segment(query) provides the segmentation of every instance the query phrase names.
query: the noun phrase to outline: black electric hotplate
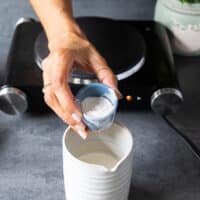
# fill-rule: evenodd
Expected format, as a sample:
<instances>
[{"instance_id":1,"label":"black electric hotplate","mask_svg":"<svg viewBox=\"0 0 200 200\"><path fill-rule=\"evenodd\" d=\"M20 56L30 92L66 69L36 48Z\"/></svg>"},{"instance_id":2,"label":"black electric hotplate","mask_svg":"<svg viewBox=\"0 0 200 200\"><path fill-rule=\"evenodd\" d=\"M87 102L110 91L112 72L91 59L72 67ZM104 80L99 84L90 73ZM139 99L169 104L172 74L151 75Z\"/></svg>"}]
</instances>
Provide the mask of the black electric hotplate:
<instances>
[{"instance_id":1,"label":"black electric hotplate","mask_svg":"<svg viewBox=\"0 0 200 200\"><path fill-rule=\"evenodd\" d=\"M135 21L115 20L103 18L87 17L77 18L79 25L88 38L106 60L108 64L116 75L119 81L119 88L125 97L119 102L119 109L124 110L131 111L138 108L142 109L153 108L153 110L161 114L168 114L177 110L182 101L182 94L179 87L170 44L166 29L161 25L152 21ZM48 54L48 43L44 32L40 23L33 20L22 18L17 23L9 55L7 64L4 69L5 73L3 74L0 93L0 109L7 113L14 114L18 112L23 112L26 110L38 112L47 108L43 101L42 86L43 88L42 77L41 62ZM94 74L81 71L78 66L74 64L69 83L74 94L83 86L90 83L98 81Z\"/></svg>"}]
</instances>

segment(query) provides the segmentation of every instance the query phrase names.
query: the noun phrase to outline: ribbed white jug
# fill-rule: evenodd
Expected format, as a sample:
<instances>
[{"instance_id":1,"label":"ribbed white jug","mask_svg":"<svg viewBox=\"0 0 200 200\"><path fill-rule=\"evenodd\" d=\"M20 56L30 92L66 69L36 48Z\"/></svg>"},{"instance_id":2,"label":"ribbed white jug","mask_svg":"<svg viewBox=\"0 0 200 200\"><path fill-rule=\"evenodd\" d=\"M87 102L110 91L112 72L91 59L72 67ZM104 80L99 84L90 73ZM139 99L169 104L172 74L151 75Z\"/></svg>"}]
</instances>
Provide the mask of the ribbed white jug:
<instances>
[{"instance_id":1,"label":"ribbed white jug","mask_svg":"<svg viewBox=\"0 0 200 200\"><path fill-rule=\"evenodd\" d=\"M64 179L66 198L68 200L128 200L128 197L131 179L133 150L133 139L129 130L125 127L117 123L114 123L110 128L99 133L90 133L88 138L84 141L69 127L65 132L63 138L63 161Z\"/></svg>"}]
</instances>

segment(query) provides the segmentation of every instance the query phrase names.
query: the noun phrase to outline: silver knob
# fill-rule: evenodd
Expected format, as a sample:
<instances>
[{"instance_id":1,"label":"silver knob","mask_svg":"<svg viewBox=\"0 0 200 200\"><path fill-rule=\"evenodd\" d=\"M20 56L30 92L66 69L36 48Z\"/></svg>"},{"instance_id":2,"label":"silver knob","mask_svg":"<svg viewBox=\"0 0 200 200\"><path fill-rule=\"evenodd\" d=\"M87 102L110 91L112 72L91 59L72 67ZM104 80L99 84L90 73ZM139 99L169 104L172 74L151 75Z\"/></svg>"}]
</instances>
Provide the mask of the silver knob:
<instances>
[{"instance_id":1,"label":"silver knob","mask_svg":"<svg viewBox=\"0 0 200 200\"><path fill-rule=\"evenodd\" d=\"M20 24L33 22L34 20L35 19L22 17L18 19L15 25L15 27L19 26Z\"/></svg>"},{"instance_id":2,"label":"silver knob","mask_svg":"<svg viewBox=\"0 0 200 200\"><path fill-rule=\"evenodd\" d=\"M163 88L155 91L151 97L151 106L153 111L161 115L166 115L174 113L179 109L182 104L183 100L183 96L180 90L173 88Z\"/></svg>"},{"instance_id":3,"label":"silver knob","mask_svg":"<svg viewBox=\"0 0 200 200\"><path fill-rule=\"evenodd\" d=\"M16 115L22 113L23 113L27 110L28 106L27 98L25 93L19 89L17 88L5 86L6 87L1 88L0 91L0 110L4 112L5 113L12 115Z\"/></svg>"}]
</instances>

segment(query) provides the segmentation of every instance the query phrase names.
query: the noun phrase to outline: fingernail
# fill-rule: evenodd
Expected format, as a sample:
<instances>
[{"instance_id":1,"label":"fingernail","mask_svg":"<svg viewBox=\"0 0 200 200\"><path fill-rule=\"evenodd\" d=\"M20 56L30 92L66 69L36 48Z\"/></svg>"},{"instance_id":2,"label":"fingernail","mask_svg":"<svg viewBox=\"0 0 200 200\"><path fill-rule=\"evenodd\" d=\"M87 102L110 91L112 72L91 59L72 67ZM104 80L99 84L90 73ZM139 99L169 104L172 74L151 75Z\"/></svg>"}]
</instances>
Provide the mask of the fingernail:
<instances>
[{"instance_id":1,"label":"fingernail","mask_svg":"<svg viewBox=\"0 0 200 200\"><path fill-rule=\"evenodd\" d=\"M78 125L80 124L76 125L75 126L74 128L78 131L84 131L85 130L85 126L83 125Z\"/></svg>"},{"instance_id":2,"label":"fingernail","mask_svg":"<svg viewBox=\"0 0 200 200\"><path fill-rule=\"evenodd\" d=\"M73 119L77 122L80 122L81 120L81 115L77 113L72 113L72 115L71 115Z\"/></svg>"},{"instance_id":3,"label":"fingernail","mask_svg":"<svg viewBox=\"0 0 200 200\"><path fill-rule=\"evenodd\" d=\"M122 93L116 88L114 88L114 90L116 94L119 99L122 99L123 97Z\"/></svg>"},{"instance_id":4,"label":"fingernail","mask_svg":"<svg viewBox=\"0 0 200 200\"><path fill-rule=\"evenodd\" d=\"M82 138L83 139L85 140L87 137L87 132L84 130L79 129L78 132L78 133Z\"/></svg>"}]
</instances>

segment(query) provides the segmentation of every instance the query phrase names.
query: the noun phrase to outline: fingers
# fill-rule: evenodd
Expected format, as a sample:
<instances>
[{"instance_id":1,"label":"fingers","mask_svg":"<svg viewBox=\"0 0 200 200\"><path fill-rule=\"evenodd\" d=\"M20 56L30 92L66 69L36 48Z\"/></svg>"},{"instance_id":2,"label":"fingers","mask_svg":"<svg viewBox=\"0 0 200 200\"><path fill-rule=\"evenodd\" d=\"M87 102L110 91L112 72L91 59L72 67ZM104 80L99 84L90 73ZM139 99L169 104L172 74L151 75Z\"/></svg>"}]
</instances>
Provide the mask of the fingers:
<instances>
[{"instance_id":1,"label":"fingers","mask_svg":"<svg viewBox=\"0 0 200 200\"><path fill-rule=\"evenodd\" d=\"M81 121L81 114L75 112L71 113L69 112L64 112L61 108L61 106L59 102L54 94L51 90L53 89L49 87L49 88L45 90L44 97L45 101L50 108L66 123L70 125L75 131L76 132L84 139L86 139L88 134L85 129L86 128L84 124Z\"/></svg>"},{"instance_id":2,"label":"fingers","mask_svg":"<svg viewBox=\"0 0 200 200\"><path fill-rule=\"evenodd\" d=\"M115 92L118 98L121 99L123 97L120 91L118 90L116 77L115 76L111 70L107 67L106 69L104 65L104 68L100 69L97 73L97 76L100 81L101 82L111 87Z\"/></svg>"},{"instance_id":3,"label":"fingers","mask_svg":"<svg viewBox=\"0 0 200 200\"><path fill-rule=\"evenodd\" d=\"M70 124L73 129L83 138L85 139L87 136L86 126L85 125L81 120L82 115L77 105L76 104L70 89L69 86L63 83L64 84L58 85L54 87L53 88L56 98L57 98L60 105L60 106L65 114L65 118L68 124Z\"/></svg>"},{"instance_id":4,"label":"fingers","mask_svg":"<svg viewBox=\"0 0 200 200\"><path fill-rule=\"evenodd\" d=\"M92 51L92 55L90 60L94 71L96 74L100 82L101 82L111 87L115 92L118 98L120 99L122 98L122 94L121 93L118 89L118 85L116 76L114 74L104 59L94 48Z\"/></svg>"},{"instance_id":5,"label":"fingers","mask_svg":"<svg viewBox=\"0 0 200 200\"><path fill-rule=\"evenodd\" d=\"M45 87L44 88L44 99L47 104L64 122L68 124L84 139L86 138L88 133L87 133L85 124L81 121L82 116L80 111L74 100L74 98L69 87L66 82L67 80L67 76L69 75L71 64L72 66L72 59L69 54L65 56L65 55L60 54L62 55L52 55L43 62L43 78L44 84L47 83L52 83Z\"/></svg>"}]
</instances>

